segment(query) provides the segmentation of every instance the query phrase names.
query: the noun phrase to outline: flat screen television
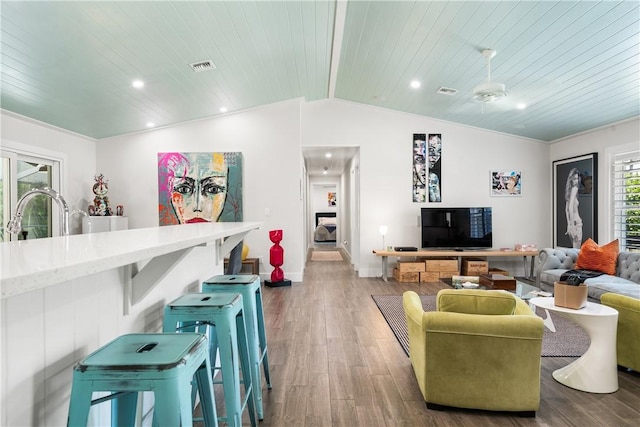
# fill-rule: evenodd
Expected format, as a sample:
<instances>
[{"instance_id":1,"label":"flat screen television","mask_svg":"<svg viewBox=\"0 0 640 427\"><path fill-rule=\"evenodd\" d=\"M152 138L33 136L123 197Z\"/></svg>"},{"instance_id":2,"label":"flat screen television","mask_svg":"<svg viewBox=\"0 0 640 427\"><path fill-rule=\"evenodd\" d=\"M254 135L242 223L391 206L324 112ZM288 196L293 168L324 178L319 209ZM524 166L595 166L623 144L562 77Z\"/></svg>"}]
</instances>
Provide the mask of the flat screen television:
<instances>
[{"instance_id":1,"label":"flat screen television","mask_svg":"<svg viewBox=\"0 0 640 427\"><path fill-rule=\"evenodd\" d=\"M441 207L437 208L421 208L421 240L422 248L429 249L481 249L492 248L492 208L485 207L452 208Z\"/></svg>"}]
</instances>

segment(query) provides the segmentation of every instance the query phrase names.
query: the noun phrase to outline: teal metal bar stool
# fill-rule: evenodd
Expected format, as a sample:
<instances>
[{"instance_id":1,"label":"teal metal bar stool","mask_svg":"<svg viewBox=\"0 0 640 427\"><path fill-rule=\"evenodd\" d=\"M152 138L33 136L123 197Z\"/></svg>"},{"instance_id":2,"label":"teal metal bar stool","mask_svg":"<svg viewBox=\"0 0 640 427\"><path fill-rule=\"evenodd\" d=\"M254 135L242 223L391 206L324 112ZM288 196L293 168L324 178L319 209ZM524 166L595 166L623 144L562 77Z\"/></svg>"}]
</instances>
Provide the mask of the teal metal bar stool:
<instances>
[{"instance_id":1,"label":"teal metal bar stool","mask_svg":"<svg viewBox=\"0 0 640 427\"><path fill-rule=\"evenodd\" d=\"M122 335L80 361L74 368L68 419L68 426L86 426L91 405L111 401L111 426L134 426L139 391L153 391L155 400L154 409L154 424L178 426L193 426L193 408L191 396L192 381L195 377L200 398L205 426L218 426L210 370L209 343L204 335L196 333L174 334L145 334ZM111 392L107 396L92 400L93 392Z\"/></svg>"},{"instance_id":2,"label":"teal metal bar stool","mask_svg":"<svg viewBox=\"0 0 640 427\"><path fill-rule=\"evenodd\" d=\"M250 361L252 366L253 389L258 417L261 421L264 417L262 393L262 385L260 369L262 363L267 388L272 389L270 378L266 335L260 277L256 275L217 275L203 282L202 289L203 293L238 292L243 296L243 302L246 319Z\"/></svg>"},{"instance_id":3,"label":"teal metal bar stool","mask_svg":"<svg viewBox=\"0 0 640 427\"><path fill-rule=\"evenodd\" d=\"M210 342L210 353L214 363L218 349L220 354L220 367L213 363L213 371L221 369L226 413L225 417L218 417L218 421L225 421L230 427L242 427L242 414L247 407L250 420L252 426L256 426L256 422L251 373L242 295L238 293L219 293L215 294L195 293L188 293L178 298L165 306L163 328L163 332L179 332L195 328L201 332L206 329L209 334ZM243 397L240 386L240 371L242 371L242 383L244 391ZM214 384L220 383L214 380Z\"/></svg>"}]
</instances>

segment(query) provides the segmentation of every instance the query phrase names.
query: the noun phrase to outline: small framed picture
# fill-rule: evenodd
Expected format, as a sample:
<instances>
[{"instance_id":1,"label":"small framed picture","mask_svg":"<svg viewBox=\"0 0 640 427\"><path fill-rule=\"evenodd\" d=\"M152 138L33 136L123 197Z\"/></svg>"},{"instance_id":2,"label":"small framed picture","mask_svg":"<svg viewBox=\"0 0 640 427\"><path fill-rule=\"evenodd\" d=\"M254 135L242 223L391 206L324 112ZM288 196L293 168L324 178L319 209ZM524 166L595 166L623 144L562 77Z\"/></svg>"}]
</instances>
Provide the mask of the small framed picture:
<instances>
[{"instance_id":1,"label":"small framed picture","mask_svg":"<svg viewBox=\"0 0 640 427\"><path fill-rule=\"evenodd\" d=\"M522 196L522 171L491 171L491 196L502 196L507 197Z\"/></svg>"}]
</instances>

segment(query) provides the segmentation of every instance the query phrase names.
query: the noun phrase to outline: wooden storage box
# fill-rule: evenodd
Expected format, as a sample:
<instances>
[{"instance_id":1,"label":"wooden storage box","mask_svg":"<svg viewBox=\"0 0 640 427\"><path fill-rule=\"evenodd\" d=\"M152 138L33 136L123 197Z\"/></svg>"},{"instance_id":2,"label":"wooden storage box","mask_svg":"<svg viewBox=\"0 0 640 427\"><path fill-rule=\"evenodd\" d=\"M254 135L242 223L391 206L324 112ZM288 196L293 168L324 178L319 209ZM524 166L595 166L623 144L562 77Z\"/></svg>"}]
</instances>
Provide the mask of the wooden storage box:
<instances>
[{"instance_id":1,"label":"wooden storage box","mask_svg":"<svg viewBox=\"0 0 640 427\"><path fill-rule=\"evenodd\" d=\"M415 283L419 282L419 278L420 272L401 272L398 268L394 268L393 273L394 278L399 282L415 282Z\"/></svg>"},{"instance_id":2,"label":"wooden storage box","mask_svg":"<svg viewBox=\"0 0 640 427\"><path fill-rule=\"evenodd\" d=\"M462 267L461 271L462 275L479 275L488 274L488 261L479 259L468 258L462 259Z\"/></svg>"},{"instance_id":3,"label":"wooden storage box","mask_svg":"<svg viewBox=\"0 0 640 427\"><path fill-rule=\"evenodd\" d=\"M420 282L439 282L439 278L440 278L439 272L420 272L419 275Z\"/></svg>"},{"instance_id":4,"label":"wooden storage box","mask_svg":"<svg viewBox=\"0 0 640 427\"><path fill-rule=\"evenodd\" d=\"M554 303L556 306L574 309L579 309L586 306L588 292L588 288L583 282L579 286L569 285L564 282L554 282Z\"/></svg>"},{"instance_id":5,"label":"wooden storage box","mask_svg":"<svg viewBox=\"0 0 640 427\"><path fill-rule=\"evenodd\" d=\"M412 272L421 272L425 271L425 263L421 261L416 261L398 260L397 264L397 268L401 273Z\"/></svg>"},{"instance_id":6,"label":"wooden storage box","mask_svg":"<svg viewBox=\"0 0 640 427\"><path fill-rule=\"evenodd\" d=\"M488 274L500 274L506 276L510 276L510 274L506 271L501 269L495 268L489 268Z\"/></svg>"},{"instance_id":7,"label":"wooden storage box","mask_svg":"<svg viewBox=\"0 0 640 427\"><path fill-rule=\"evenodd\" d=\"M439 273L439 277L442 278L452 278L453 276L457 276L461 273L458 271L440 271Z\"/></svg>"},{"instance_id":8,"label":"wooden storage box","mask_svg":"<svg viewBox=\"0 0 640 427\"><path fill-rule=\"evenodd\" d=\"M507 276L499 274L487 274L485 275L480 275L479 283L481 285L496 289L511 290L516 290L516 280L512 277Z\"/></svg>"},{"instance_id":9,"label":"wooden storage box","mask_svg":"<svg viewBox=\"0 0 640 427\"><path fill-rule=\"evenodd\" d=\"M458 263L457 259L453 258L439 258L435 259L425 259L425 271L432 272L441 272L445 271L450 272L454 272L459 270Z\"/></svg>"}]
</instances>

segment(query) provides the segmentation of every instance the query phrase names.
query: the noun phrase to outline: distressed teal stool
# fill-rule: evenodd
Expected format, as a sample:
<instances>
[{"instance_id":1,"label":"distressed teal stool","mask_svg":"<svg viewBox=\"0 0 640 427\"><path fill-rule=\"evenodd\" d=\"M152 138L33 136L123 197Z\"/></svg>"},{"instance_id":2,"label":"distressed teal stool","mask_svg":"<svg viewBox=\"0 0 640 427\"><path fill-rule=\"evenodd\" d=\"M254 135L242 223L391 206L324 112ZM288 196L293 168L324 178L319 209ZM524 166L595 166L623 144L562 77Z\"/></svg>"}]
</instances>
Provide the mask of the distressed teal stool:
<instances>
[{"instance_id":1,"label":"distressed teal stool","mask_svg":"<svg viewBox=\"0 0 640 427\"><path fill-rule=\"evenodd\" d=\"M131 334L120 336L80 361L74 368L68 419L68 426L86 426L91 405L111 401L111 426L135 426L138 391L153 391L155 400L154 409L154 422L174 426L192 426L193 409L191 397L192 381L195 375L205 426L218 426L210 370L209 344L205 336L197 333L179 334ZM92 392L111 392L106 396L92 401Z\"/></svg>"},{"instance_id":2,"label":"distressed teal stool","mask_svg":"<svg viewBox=\"0 0 640 427\"><path fill-rule=\"evenodd\" d=\"M239 292L243 297L243 302L246 319L250 361L252 366L253 392L255 397L257 414L261 421L264 417L260 365L262 364L268 389L272 389L270 378L265 326L260 277L256 275L217 275L203 282L202 289L203 293L232 292Z\"/></svg>"},{"instance_id":3,"label":"distressed teal stool","mask_svg":"<svg viewBox=\"0 0 640 427\"><path fill-rule=\"evenodd\" d=\"M238 293L219 293L215 294L195 293L190 293L182 296L165 306L163 328L163 332L180 332L184 329L191 329L195 327L201 332L206 329L209 334L210 342L210 353L213 361L218 350L220 354L220 367L213 365L213 371L221 369L226 413L225 417L218 417L218 421L225 421L230 427L242 427L242 413L247 407L252 427L256 425L252 384L251 371L247 341L242 295ZM244 390L243 398L240 385L240 371L242 371L242 383Z\"/></svg>"}]
</instances>

